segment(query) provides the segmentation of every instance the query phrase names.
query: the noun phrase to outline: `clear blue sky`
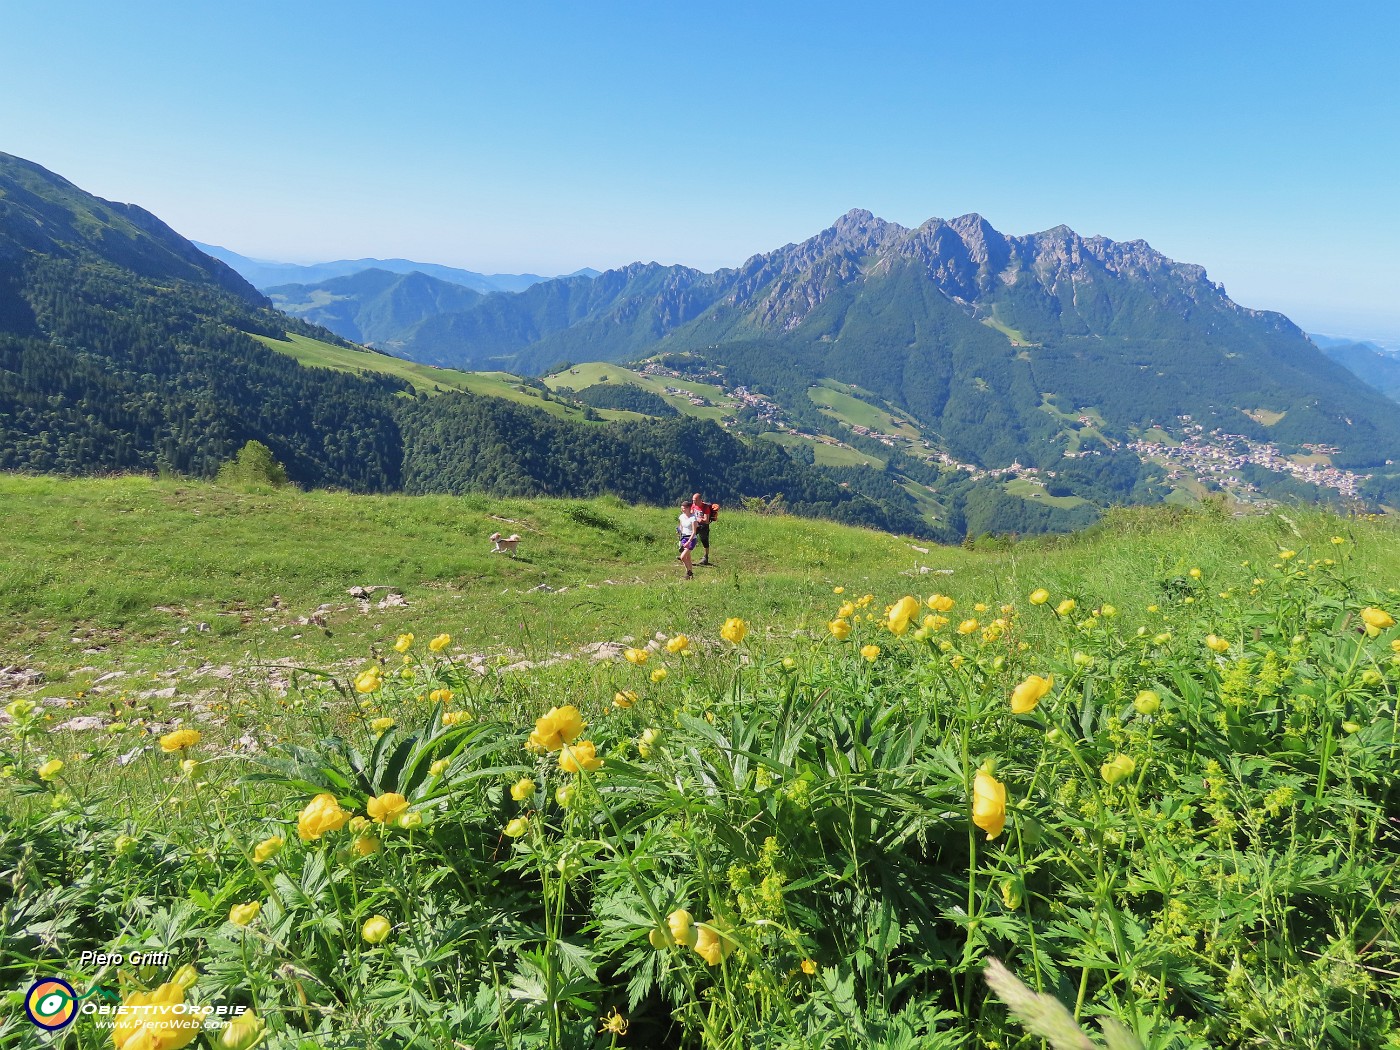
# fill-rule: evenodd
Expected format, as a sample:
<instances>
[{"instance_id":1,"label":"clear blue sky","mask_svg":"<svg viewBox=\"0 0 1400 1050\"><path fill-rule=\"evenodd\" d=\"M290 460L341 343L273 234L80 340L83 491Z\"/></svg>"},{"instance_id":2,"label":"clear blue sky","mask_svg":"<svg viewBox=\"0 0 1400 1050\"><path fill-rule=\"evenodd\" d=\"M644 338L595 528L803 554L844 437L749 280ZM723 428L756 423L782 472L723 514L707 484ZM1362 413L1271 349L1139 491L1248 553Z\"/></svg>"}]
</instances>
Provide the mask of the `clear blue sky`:
<instances>
[{"instance_id":1,"label":"clear blue sky","mask_svg":"<svg viewBox=\"0 0 1400 1050\"><path fill-rule=\"evenodd\" d=\"M294 261L393 255L493 272L559 272L652 259L711 269L813 234L852 206L907 225L977 210L1004 233L1026 233L1065 223L1082 233L1145 239L1173 258L1200 263L1244 306L1283 310L1311 331L1400 339L1400 2L1098 2L724 3L373 2L86 3L16 0L5 7L0 75L0 149L38 162L102 197L142 204L186 235L257 257Z\"/></svg>"}]
</instances>

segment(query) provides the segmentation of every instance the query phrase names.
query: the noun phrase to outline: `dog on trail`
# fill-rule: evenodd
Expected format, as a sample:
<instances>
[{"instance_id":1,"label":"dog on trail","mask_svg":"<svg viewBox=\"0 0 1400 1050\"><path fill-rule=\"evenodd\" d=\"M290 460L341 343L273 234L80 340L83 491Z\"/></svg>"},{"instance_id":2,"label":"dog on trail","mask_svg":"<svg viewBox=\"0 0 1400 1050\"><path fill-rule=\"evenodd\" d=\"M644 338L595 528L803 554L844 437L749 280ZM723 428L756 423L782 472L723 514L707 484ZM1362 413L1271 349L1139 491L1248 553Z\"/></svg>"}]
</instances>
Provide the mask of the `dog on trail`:
<instances>
[{"instance_id":1,"label":"dog on trail","mask_svg":"<svg viewBox=\"0 0 1400 1050\"><path fill-rule=\"evenodd\" d=\"M490 553L506 553L514 556L516 549L521 537L515 534L505 538L498 532L488 537L494 545Z\"/></svg>"}]
</instances>

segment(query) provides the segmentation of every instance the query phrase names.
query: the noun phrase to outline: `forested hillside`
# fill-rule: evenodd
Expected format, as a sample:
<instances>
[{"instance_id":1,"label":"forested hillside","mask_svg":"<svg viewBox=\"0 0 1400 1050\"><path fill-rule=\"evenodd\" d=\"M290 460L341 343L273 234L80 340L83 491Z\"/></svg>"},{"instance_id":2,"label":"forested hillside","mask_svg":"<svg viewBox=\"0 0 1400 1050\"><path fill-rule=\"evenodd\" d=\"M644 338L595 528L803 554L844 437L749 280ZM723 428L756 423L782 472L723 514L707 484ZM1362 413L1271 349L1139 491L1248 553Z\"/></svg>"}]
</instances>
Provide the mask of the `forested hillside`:
<instances>
[{"instance_id":1,"label":"forested hillside","mask_svg":"<svg viewBox=\"0 0 1400 1050\"><path fill-rule=\"evenodd\" d=\"M766 442L746 443L710 422L579 424L498 399L467 395L415 396L406 380L368 370L361 374L304 367L253 338L298 333L333 342L339 337L284 315L221 262L210 259L146 212L94 198L36 165L0 153L0 469L80 474L119 471L166 472L209 478L250 439L268 446L296 483L363 491L539 493L564 496L613 493L644 502L670 503L698 488L731 505L746 497L779 498L792 511L913 533L928 530L905 493L885 505L845 488ZM422 275L383 275L384 310L408 308L415 293L440 294ZM450 295L477 296L458 287Z\"/></svg>"}]
</instances>

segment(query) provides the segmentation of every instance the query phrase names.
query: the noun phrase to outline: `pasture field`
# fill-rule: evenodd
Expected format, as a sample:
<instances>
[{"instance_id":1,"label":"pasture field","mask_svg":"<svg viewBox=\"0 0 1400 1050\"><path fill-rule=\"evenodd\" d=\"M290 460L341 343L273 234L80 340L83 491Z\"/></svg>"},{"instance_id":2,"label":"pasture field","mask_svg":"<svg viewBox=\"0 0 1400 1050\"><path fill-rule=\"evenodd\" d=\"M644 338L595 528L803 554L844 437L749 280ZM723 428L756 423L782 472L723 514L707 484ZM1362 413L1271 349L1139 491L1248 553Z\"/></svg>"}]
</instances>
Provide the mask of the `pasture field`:
<instances>
[{"instance_id":1,"label":"pasture field","mask_svg":"<svg viewBox=\"0 0 1400 1050\"><path fill-rule=\"evenodd\" d=\"M0 1045L86 1048L540 1047L1085 1048L1102 1027L1111 1048L1400 1047L1397 741L1400 534L1390 523L1299 511L1237 520L1207 508L1120 511L1078 536L943 549L864 530L728 507L713 530L717 564L686 585L672 562L671 511L604 501L538 501L253 491L147 478L70 480L0 475L0 689ZM25 1015L26 989L50 978L125 1004L114 1035L89 1014L46 1036ZM178 1028L177 1004L248 1009L228 1027ZM493 531L522 534L519 558L488 554ZM983 983L994 958L1023 984Z\"/></svg>"}]
</instances>

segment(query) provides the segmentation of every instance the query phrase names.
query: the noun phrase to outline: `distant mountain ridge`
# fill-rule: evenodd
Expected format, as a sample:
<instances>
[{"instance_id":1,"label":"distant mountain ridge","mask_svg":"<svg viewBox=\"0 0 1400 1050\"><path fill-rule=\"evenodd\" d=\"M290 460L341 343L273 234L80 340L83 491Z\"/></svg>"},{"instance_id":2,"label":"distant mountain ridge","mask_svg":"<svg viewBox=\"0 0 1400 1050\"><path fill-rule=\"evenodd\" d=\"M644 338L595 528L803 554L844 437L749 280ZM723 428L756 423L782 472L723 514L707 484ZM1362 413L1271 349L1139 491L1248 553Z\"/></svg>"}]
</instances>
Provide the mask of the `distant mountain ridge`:
<instances>
[{"instance_id":1,"label":"distant mountain ridge","mask_svg":"<svg viewBox=\"0 0 1400 1050\"><path fill-rule=\"evenodd\" d=\"M1298 450L1308 444L1337 448L1340 462L1375 467L1400 456L1400 428L1391 403L1327 357L1286 316L1236 305L1199 265L1171 260L1142 240L1119 242L1060 226L1035 234L1005 236L976 213L906 228L857 208L809 239L753 256L738 267L708 273L682 266L636 263L586 279L557 279L415 320L398 333L381 332L380 344L409 359L449 367L539 373L562 361L622 361L660 352L689 352L727 370L734 380L774 392L795 412L803 407L806 387L828 379L857 384L921 421L959 459L991 466L1019 461L1047 464L1078 446L1064 421L1089 408L1101 413L1110 439L1122 441L1186 415L1205 426Z\"/></svg>"},{"instance_id":2,"label":"distant mountain ridge","mask_svg":"<svg viewBox=\"0 0 1400 1050\"><path fill-rule=\"evenodd\" d=\"M223 247L194 241L194 245L210 256L224 262L260 290L287 285L310 285L375 269L400 274L419 273L484 294L492 292L517 292L549 278L533 274L484 274L445 265L401 259L375 259L341 260L312 264L296 264L255 259L244 256ZM584 268L567 276L595 276L600 271Z\"/></svg>"}]
</instances>

